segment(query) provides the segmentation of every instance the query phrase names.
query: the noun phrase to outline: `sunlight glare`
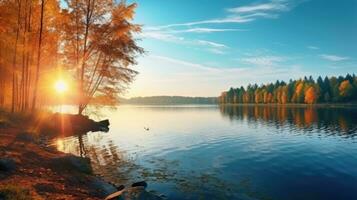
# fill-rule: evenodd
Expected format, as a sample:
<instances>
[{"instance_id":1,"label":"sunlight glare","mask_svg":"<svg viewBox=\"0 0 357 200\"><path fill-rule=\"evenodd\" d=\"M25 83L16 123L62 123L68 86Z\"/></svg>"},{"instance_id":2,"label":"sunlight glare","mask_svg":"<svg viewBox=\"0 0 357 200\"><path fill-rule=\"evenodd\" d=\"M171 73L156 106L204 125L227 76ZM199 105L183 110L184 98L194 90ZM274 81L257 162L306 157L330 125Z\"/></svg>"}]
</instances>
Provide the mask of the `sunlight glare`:
<instances>
[{"instance_id":1,"label":"sunlight glare","mask_svg":"<svg viewBox=\"0 0 357 200\"><path fill-rule=\"evenodd\" d=\"M68 86L66 82L62 80L58 80L58 82L57 80L54 86L57 93L63 93L67 91L68 90Z\"/></svg>"}]
</instances>

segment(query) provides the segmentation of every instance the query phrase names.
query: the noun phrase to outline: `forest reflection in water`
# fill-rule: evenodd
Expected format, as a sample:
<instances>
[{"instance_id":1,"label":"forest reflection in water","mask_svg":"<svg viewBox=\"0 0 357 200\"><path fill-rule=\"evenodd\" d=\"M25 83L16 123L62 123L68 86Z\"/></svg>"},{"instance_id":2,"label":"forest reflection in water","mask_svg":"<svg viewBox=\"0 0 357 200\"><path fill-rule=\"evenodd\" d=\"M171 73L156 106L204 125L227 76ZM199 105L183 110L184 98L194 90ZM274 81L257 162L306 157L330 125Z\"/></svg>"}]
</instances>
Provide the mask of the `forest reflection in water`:
<instances>
[{"instance_id":1,"label":"forest reflection in water","mask_svg":"<svg viewBox=\"0 0 357 200\"><path fill-rule=\"evenodd\" d=\"M231 121L236 120L247 120L248 123L256 124L257 123L263 123L270 126L281 127L288 125L295 126L292 128L300 129L308 131L313 129L322 130L326 134L337 134L346 137L354 137L357 129L357 107L346 107L340 106L336 107L312 106L279 106L271 105L273 106L257 105L252 106L238 105L220 106L220 111L224 117L228 117Z\"/></svg>"},{"instance_id":2,"label":"forest reflection in water","mask_svg":"<svg viewBox=\"0 0 357 200\"><path fill-rule=\"evenodd\" d=\"M57 138L54 145L55 145L57 149L64 152L73 154L78 156L90 158L93 170L96 174L105 178L109 182L119 184L127 184L130 179L132 179L133 173L136 166L133 161L135 158L128 157L126 153L122 151L114 144L112 140L108 140L105 144L102 143L104 131L99 133L81 134L69 137L63 138Z\"/></svg>"},{"instance_id":3,"label":"forest reflection in water","mask_svg":"<svg viewBox=\"0 0 357 200\"><path fill-rule=\"evenodd\" d=\"M59 150L90 158L95 173L101 176L106 180L119 185L145 180L149 183L148 189L162 192L170 199L270 199L308 199L312 197L319 199L354 198L357 178L357 169L353 168L357 163L357 150L355 138L357 131L357 110L353 107L305 107L273 106L216 106L170 107L166 106L142 107L123 106L108 115L112 124L108 133L92 133L57 139L54 143ZM143 127L150 124L150 131L145 131ZM334 193L334 189L342 191ZM322 187L321 182L325 183Z\"/></svg>"}]
</instances>

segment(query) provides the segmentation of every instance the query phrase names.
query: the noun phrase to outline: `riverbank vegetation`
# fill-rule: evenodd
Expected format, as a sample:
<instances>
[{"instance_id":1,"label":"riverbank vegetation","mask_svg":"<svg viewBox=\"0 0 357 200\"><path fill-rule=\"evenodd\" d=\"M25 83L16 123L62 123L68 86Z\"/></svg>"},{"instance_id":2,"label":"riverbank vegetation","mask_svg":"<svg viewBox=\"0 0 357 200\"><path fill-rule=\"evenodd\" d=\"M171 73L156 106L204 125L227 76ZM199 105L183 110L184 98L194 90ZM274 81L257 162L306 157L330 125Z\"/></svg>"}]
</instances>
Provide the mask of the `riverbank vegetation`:
<instances>
[{"instance_id":1,"label":"riverbank vegetation","mask_svg":"<svg viewBox=\"0 0 357 200\"><path fill-rule=\"evenodd\" d=\"M274 83L263 84L259 86L256 84L250 84L245 88L242 86L238 88L231 88L227 91L222 93L219 99L219 104L305 104L328 103L353 103L357 102L357 78L354 73L353 75L347 74L346 76L342 76L334 77L336 76L322 78L320 75L316 81L310 76L309 78L305 77L303 79L295 80L291 80L287 83L279 80Z\"/></svg>"}]
</instances>

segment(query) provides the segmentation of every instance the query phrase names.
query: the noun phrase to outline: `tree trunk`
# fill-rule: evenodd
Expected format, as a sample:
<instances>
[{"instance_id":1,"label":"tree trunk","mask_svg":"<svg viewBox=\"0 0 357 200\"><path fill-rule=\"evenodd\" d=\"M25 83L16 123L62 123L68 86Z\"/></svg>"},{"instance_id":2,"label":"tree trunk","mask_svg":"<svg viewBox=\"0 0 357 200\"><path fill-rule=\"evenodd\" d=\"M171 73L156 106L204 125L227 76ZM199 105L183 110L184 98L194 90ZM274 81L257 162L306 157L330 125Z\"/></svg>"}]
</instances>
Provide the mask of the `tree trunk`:
<instances>
[{"instance_id":1,"label":"tree trunk","mask_svg":"<svg viewBox=\"0 0 357 200\"><path fill-rule=\"evenodd\" d=\"M23 43L22 54L22 64L21 73L20 92L20 103L19 108L22 112L24 110L25 94L25 74L26 56L27 47L26 43L27 39L27 33L26 35L27 29L27 7L26 9L27 4L27 0L25 2L25 11L24 23L23 38L22 45Z\"/></svg>"},{"instance_id":2,"label":"tree trunk","mask_svg":"<svg viewBox=\"0 0 357 200\"><path fill-rule=\"evenodd\" d=\"M18 9L17 24L16 36L15 43L13 59L12 66L12 99L11 108L11 112L14 112L15 110L15 106L16 100L15 102L16 94L16 76L16 70L17 52L17 47L19 35L20 27L21 8L21 1L19 1Z\"/></svg>"},{"instance_id":3,"label":"tree trunk","mask_svg":"<svg viewBox=\"0 0 357 200\"><path fill-rule=\"evenodd\" d=\"M41 51L42 39L43 25L44 7L44 0L41 0L41 8L40 25L39 40L38 44L37 59L36 71L35 78L34 94L32 104L32 110L35 110L36 106L37 95L38 87L39 78L40 74L40 69Z\"/></svg>"},{"instance_id":4,"label":"tree trunk","mask_svg":"<svg viewBox=\"0 0 357 200\"><path fill-rule=\"evenodd\" d=\"M4 66L2 64L2 60L4 59L2 53L2 44L0 40L0 107L1 109L4 105L4 98L5 92L4 90L5 86L4 88L5 80L5 75L3 71Z\"/></svg>"},{"instance_id":5,"label":"tree trunk","mask_svg":"<svg viewBox=\"0 0 357 200\"><path fill-rule=\"evenodd\" d=\"M29 69L30 63L30 53L31 39L29 38L26 45L27 45L27 49L28 47L26 54L26 61L25 72L24 91L24 100L25 98L24 105L24 109L27 110L29 106L29 102L30 96L29 98L30 84L30 73ZM32 8L32 1L30 1L28 19L28 26L27 28L29 34L31 31L31 26ZM32 54L31 55L32 57Z\"/></svg>"},{"instance_id":6,"label":"tree trunk","mask_svg":"<svg viewBox=\"0 0 357 200\"><path fill-rule=\"evenodd\" d=\"M81 66L80 81L80 98L79 96L80 101L78 107L78 114L81 115L84 109L84 98L85 94L84 87L84 73L86 65L87 47L87 43L90 25L91 15L91 0L88 0L87 2L86 17L85 30L83 47L82 62Z\"/></svg>"}]
</instances>

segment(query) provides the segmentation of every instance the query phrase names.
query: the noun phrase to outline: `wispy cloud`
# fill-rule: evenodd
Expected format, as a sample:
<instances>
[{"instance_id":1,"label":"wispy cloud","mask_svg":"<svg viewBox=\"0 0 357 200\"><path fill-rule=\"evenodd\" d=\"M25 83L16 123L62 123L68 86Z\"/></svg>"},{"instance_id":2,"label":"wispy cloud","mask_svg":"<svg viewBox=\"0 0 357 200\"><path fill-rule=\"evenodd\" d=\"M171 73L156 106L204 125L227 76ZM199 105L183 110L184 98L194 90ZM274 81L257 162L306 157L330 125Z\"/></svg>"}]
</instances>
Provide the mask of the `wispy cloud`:
<instances>
[{"instance_id":1,"label":"wispy cloud","mask_svg":"<svg viewBox=\"0 0 357 200\"><path fill-rule=\"evenodd\" d=\"M229 32L244 31L248 31L245 29L224 29L208 28L189 28L191 29L175 30L170 32L177 33L207 33L224 32Z\"/></svg>"},{"instance_id":2,"label":"wispy cloud","mask_svg":"<svg viewBox=\"0 0 357 200\"><path fill-rule=\"evenodd\" d=\"M228 88L234 86L236 87L241 85L245 86L249 83L251 83L259 77L258 83L265 83L274 81L278 79L287 81L291 78L298 78L310 74L307 70L303 71L299 65L290 65L276 66L255 66L255 67L238 64L235 66L224 66L216 64L204 64L182 59L156 55L149 55L139 60L140 74L137 80L130 91L130 96L142 95L176 95L199 96L216 96Z\"/></svg>"},{"instance_id":3,"label":"wispy cloud","mask_svg":"<svg viewBox=\"0 0 357 200\"><path fill-rule=\"evenodd\" d=\"M155 55L150 55L149 57L158 61L163 61L171 63L179 66L183 66L199 70L198 73L209 72L216 73L216 75L221 74L219 73L225 74L229 74L234 72L251 71L266 69L260 72L263 74L270 74L279 73L283 71L286 72L289 70L287 66L282 67L278 64L282 62L286 61L286 58L277 56L269 56L258 58L253 58L249 60L247 59L250 63L255 64L254 66L244 67L225 67L209 66L205 64L200 64L180 59L163 56ZM290 67L295 68L300 66L294 65Z\"/></svg>"},{"instance_id":4,"label":"wispy cloud","mask_svg":"<svg viewBox=\"0 0 357 200\"><path fill-rule=\"evenodd\" d=\"M206 50L210 52L211 52L211 53L219 55L223 55L226 54L226 51L220 49L210 48Z\"/></svg>"},{"instance_id":5,"label":"wispy cloud","mask_svg":"<svg viewBox=\"0 0 357 200\"><path fill-rule=\"evenodd\" d=\"M207 47L209 47L205 50L211 53L221 55L226 54L226 52L225 50L229 48L229 47L224 44L214 42L205 40L197 40L196 42L200 45Z\"/></svg>"},{"instance_id":6,"label":"wispy cloud","mask_svg":"<svg viewBox=\"0 0 357 200\"><path fill-rule=\"evenodd\" d=\"M250 17L255 17L253 16L242 17L238 16L233 16L229 17L220 19L216 19L197 21L182 23L180 23L165 25L157 27L157 28L162 29L175 27L184 26L202 25L207 24L213 24L232 23L244 23L252 21L254 21L254 19Z\"/></svg>"},{"instance_id":7,"label":"wispy cloud","mask_svg":"<svg viewBox=\"0 0 357 200\"><path fill-rule=\"evenodd\" d=\"M203 45L209 46L217 48L228 48L226 45L219 43L209 41L205 40L197 40L197 43Z\"/></svg>"},{"instance_id":8,"label":"wispy cloud","mask_svg":"<svg viewBox=\"0 0 357 200\"><path fill-rule=\"evenodd\" d=\"M158 27L146 27L145 29L144 27L144 32L152 32L159 31L167 33L208 33L227 32L240 32L249 31L246 29L231 29L213 28L206 28L202 27L190 28L179 29L171 30L170 29L162 30L162 28Z\"/></svg>"},{"instance_id":9,"label":"wispy cloud","mask_svg":"<svg viewBox=\"0 0 357 200\"><path fill-rule=\"evenodd\" d=\"M140 36L144 38L149 38L162 41L175 43L177 44L186 45L197 46L206 47L205 50L212 53L217 54L225 54L224 50L230 48L226 45L221 43L205 40L190 39L186 39L183 37L179 37L173 34L157 31L153 31L149 32L142 32Z\"/></svg>"},{"instance_id":10,"label":"wispy cloud","mask_svg":"<svg viewBox=\"0 0 357 200\"><path fill-rule=\"evenodd\" d=\"M226 9L227 13L225 17L221 18L204 20L196 21L181 23L170 24L156 27L156 29L164 29L183 26L189 26L211 24L237 23L246 23L254 21L260 18L278 18L281 13L289 11L302 1L290 0L271 0L263 3L255 3L243 6L234 7Z\"/></svg>"},{"instance_id":11,"label":"wispy cloud","mask_svg":"<svg viewBox=\"0 0 357 200\"><path fill-rule=\"evenodd\" d=\"M253 4L246 6L242 6L233 8L229 8L228 11L230 12L239 14L244 13L250 13L263 12L282 11L289 11L290 9L290 7L291 1L281 0L272 0L272 1L264 3L257 4Z\"/></svg>"},{"instance_id":12,"label":"wispy cloud","mask_svg":"<svg viewBox=\"0 0 357 200\"><path fill-rule=\"evenodd\" d=\"M215 72L219 71L218 69L211 67L206 66L201 64L194 63L182 60L169 57L164 56L152 55L151 58L157 59L163 61L169 62L178 65L187 66L189 67L198 69L208 71L215 71Z\"/></svg>"},{"instance_id":13,"label":"wispy cloud","mask_svg":"<svg viewBox=\"0 0 357 200\"><path fill-rule=\"evenodd\" d=\"M239 72L252 70L252 68L248 67L224 67L220 66L220 67L203 64L196 63L189 61L186 60L169 57L156 55L150 55L149 58L151 59L155 59L158 63L167 62L172 64L172 66L179 67L189 67L184 70L188 73L179 73L187 75L192 74L200 75L205 74L209 74L217 76L224 74L230 74L235 72ZM191 71L191 70L195 70L196 71Z\"/></svg>"},{"instance_id":14,"label":"wispy cloud","mask_svg":"<svg viewBox=\"0 0 357 200\"><path fill-rule=\"evenodd\" d=\"M315 50L319 50L320 48L316 46L307 46L308 49Z\"/></svg>"},{"instance_id":15,"label":"wispy cloud","mask_svg":"<svg viewBox=\"0 0 357 200\"><path fill-rule=\"evenodd\" d=\"M148 32L147 31L140 34L140 36L144 38L149 38L163 41L170 42L174 42L179 43L184 42L185 39L183 37L179 37L172 34L162 32L158 31L154 31Z\"/></svg>"},{"instance_id":16,"label":"wispy cloud","mask_svg":"<svg viewBox=\"0 0 357 200\"><path fill-rule=\"evenodd\" d=\"M282 62L286 61L286 59L285 57L275 56L257 56L255 57L250 57L241 59L244 63L251 64L255 66L275 66L281 63Z\"/></svg>"},{"instance_id":17,"label":"wispy cloud","mask_svg":"<svg viewBox=\"0 0 357 200\"><path fill-rule=\"evenodd\" d=\"M326 60L335 62L349 60L350 58L348 57L336 55L328 54L321 54L320 57Z\"/></svg>"}]
</instances>

